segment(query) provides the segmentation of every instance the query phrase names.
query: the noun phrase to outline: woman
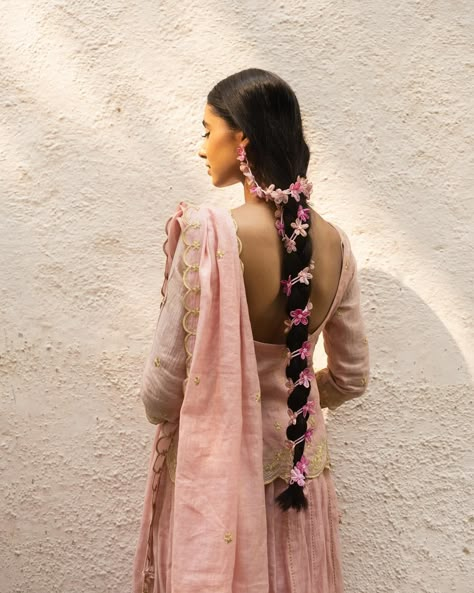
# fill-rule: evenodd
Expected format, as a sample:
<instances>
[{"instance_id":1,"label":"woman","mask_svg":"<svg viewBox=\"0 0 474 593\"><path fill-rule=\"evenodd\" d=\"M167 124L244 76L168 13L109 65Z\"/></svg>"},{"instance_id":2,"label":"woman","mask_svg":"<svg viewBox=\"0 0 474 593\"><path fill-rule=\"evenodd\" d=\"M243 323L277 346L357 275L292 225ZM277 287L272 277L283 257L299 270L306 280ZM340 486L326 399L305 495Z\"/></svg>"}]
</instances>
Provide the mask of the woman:
<instances>
[{"instance_id":1,"label":"woman","mask_svg":"<svg viewBox=\"0 0 474 593\"><path fill-rule=\"evenodd\" d=\"M219 82L208 95L204 113L205 140L199 152L217 188L243 182L245 204L233 210L181 201L166 225L166 266L162 291L163 299L152 348L144 369L141 394L148 419L157 426L146 489L145 504L134 567L134 592L175 593L342 593L343 587L338 528L338 508L331 470L322 407L334 408L365 392L369 378L369 350L361 311L356 262L348 237L341 228L324 220L308 203L313 185L305 178L310 154L304 138L298 100L288 84L271 72L254 68L243 70ZM313 374L313 355L316 342L322 333L329 366Z\"/></svg>"}]
</instances>

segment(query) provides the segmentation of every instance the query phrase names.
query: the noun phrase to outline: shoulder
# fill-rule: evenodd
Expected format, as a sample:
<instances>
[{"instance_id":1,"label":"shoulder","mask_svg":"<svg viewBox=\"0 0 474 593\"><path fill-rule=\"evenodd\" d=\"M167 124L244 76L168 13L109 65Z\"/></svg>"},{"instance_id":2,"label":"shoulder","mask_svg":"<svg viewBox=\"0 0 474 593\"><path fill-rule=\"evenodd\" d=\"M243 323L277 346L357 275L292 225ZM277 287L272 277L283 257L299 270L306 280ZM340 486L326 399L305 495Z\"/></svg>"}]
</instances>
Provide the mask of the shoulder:
<instances>
[{"instance_id":1,"label":"shoulder","mask_svg":"<svg viewBox=\"0 0 474 593\"><path fill-rule=\"evenodd\" d=\"M275 224L274 207L263 202L255 204L244 204L236 208L230 209L230 212L238 228L239 234L242 238L250 239L263 236L269 232L275 235Z\"/></svg>"}]
</instances>

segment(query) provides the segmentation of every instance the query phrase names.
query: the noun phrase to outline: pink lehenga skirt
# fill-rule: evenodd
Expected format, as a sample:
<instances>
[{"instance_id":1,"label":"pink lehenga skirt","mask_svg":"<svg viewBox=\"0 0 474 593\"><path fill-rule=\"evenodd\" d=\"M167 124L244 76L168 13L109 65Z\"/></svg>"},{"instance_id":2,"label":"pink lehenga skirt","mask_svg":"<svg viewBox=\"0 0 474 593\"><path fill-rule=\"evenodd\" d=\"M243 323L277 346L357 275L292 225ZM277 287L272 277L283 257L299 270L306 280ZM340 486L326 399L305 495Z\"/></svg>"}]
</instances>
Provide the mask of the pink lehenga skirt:
<instances>
[{"instance_id":1,"label":"pink lehenga skirt","mask_svg":"<svg viewBox=\"0 0 474 593\"><path fill-rule=\"evenodd\" d=\"M326 468L319 476L308 481L305 491L309 502L307 511L296 512L293 508L284 513L273 500L286 486L285 480L278 478L265 486L267 525L269 587L269 593L343 593L343 583L339 534L339 513L336 494L330 468ZM168 470L165 464L160 480L153 527L153 534L155 561L155 581L153 593L171 593L171 543L173 528L174 485L169 476Z\"/></svg>"}]
</instances>

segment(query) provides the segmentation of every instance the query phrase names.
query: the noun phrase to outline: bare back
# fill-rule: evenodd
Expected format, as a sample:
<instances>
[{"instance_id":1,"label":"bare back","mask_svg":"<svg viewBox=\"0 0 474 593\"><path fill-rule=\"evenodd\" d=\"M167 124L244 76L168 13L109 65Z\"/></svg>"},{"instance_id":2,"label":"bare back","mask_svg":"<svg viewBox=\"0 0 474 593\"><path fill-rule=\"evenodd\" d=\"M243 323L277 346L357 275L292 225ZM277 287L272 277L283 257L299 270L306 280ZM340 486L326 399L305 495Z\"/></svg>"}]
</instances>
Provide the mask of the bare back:
<instances>
[{"instance_id":1,"label":"bare back","mask_svg":"<svg viewBox=\"0 0 474 593\"><path fill-rule=\"evenodd\" d=\"M244 265L244 280L251 324L254 340L267 343L283 344L287 341L284 332L284 322L288 316L285 309L287 298L281 289L281 271L283 252L281 239L276 230L274 211L268 203L254 204L247 203L230 211L238 226L238 235L242 243L241 259ZM308 333L313 333L325 319L330 309L336 294L342 270L343 258L340 235L336 229L311 208L312 223L311 228L315 266L313 271L311 301L313 305Z\"/></svg>"}]
</instances>

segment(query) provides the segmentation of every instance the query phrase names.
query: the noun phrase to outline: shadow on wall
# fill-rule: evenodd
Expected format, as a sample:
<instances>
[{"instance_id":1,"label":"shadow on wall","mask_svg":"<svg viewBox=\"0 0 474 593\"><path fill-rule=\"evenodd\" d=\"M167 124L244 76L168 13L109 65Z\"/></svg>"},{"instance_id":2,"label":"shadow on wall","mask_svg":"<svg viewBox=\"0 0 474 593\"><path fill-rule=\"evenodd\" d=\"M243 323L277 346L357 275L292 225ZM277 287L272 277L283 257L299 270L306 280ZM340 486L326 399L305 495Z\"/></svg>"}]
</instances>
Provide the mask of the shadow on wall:
<instances>
[{"instance_id":1,"label":"shadow on wall","mask_svg":"<svg viewBox=\"0 0 474 593\"><path fill-rule=\"evenodd\" d=\"M393 583L400 583L396 593L468 591L468 562L473 550L469 533L472 517L473 486L469 479L468 444L474 422L472 410L473 390L472 379L467 362L447 328L413 291L379 270L361 269L359 275L371 360L371 379L364 395L328 414L329 440L341 515L340 527L346 585L352 593L374 591L391 593ZM374 574L375 566L380 586L368 586L367 575Z\"/></svg>"}]
</instances>

